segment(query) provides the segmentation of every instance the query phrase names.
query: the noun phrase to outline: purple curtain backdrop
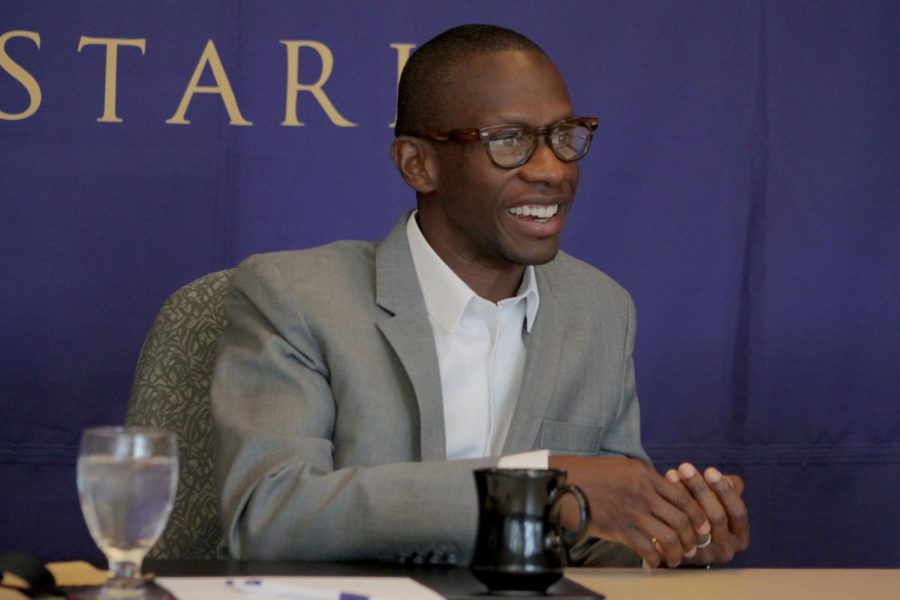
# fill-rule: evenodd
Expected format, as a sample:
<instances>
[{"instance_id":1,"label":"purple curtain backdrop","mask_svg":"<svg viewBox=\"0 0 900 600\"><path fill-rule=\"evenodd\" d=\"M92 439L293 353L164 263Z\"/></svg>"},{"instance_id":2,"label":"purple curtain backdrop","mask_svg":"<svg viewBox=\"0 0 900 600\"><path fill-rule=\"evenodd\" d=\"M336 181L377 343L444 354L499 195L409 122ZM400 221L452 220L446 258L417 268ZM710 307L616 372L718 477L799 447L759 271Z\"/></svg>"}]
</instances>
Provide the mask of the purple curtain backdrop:
<instances>
[{"instance_id":1,"label":"purple curtain backdrop","mask_svg":"<svg viewBox=\"0 0 900 600\"><path fill-rule=\"evenodd\" d=\"M179 286L209 271L230 267L251 253L312 246L343 238L379 240L414 199L395 173L388 156L400 44L419 44L452 25L478 21L506 25L534 38L555 59L570 84L575 111L602 117L595 147L582 164L582 182L564 242L565 249L606 271L634 293L639 317L637 364L645 444L660 469L688 460L743 474L753 527L752 547L736 564L747 566L900 566L900 285L900 2L796 1L421 2L411 1L266 2L214 0L188 2L12 2L0 4L0 103L0 408L0 548L29 551L46 558L99 557L81 519L74 482L74 459L81 428L122 421L139 348L159 306ZM322 88L338 112L356 127L337 127L310 92L297 96L298 127L284 126L288 52L284 39L323 43L333 56L333 72ZM213 41L242 117L253 125L234 126L219 94L196 93L184 116L191 124L170 124L209 39ZM88 44L78 51L82 37L144 39L144 49L119 47L115 111L121 123L97 122L104 113L106 47ZM313 84L323 70L320 54L307 46L299 50L299 81ZM28 118L10 119L35 104L26 78L10 64L18 65L40 86L41 102ZM208 64L198 85L217 84Z\"/></svg>"}]
</instances>

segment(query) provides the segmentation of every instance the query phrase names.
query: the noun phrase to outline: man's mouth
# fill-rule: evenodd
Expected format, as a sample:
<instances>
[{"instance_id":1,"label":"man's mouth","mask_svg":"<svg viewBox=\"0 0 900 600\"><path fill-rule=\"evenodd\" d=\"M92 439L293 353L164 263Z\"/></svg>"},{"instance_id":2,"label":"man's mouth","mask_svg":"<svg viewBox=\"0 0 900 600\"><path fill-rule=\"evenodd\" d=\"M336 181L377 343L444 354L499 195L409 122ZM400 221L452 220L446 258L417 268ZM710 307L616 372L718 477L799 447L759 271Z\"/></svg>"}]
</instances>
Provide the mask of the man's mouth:
<instances>
[{"instance_id":1,"label":"man's mouth","mask_svg":"<svg viewBox=\"0 0 900 600\"><path fill-rule=\"evenodd\" d=\"M547 205L536 205L526 205L513 207L508 209L508 213L514 216L522 218L530 218L540 223L544 223L557 214L559 208L559 204Z\"/></svg>"}]
</instances>

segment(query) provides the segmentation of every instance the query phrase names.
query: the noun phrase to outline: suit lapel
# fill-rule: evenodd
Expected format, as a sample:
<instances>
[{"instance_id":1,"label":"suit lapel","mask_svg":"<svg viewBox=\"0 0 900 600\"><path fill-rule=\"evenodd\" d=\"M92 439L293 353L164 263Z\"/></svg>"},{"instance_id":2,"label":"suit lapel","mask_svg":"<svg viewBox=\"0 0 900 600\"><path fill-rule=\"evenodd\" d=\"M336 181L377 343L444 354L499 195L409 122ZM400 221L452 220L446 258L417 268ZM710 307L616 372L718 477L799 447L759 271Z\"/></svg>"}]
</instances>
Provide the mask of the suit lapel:
<instances>
[{"instance_id":1,"label":"suit lapel","mask_svg":"<svg viewBox=\"0 0 900 600\"><path fill-rule=\"evenodd\" d=\"M377 325L396 353L412 384L419 410L421 455L421 460L443 460L446 456L445 431L439 367L431 327L416 274L406 234L407 213L376 250L376 303L391 314Z\"/></svg>"},{"instance_id":2,"label":"suit lapel","mask_svg":"<svg viewBox=\"0 0 900 600\"><path fill-rule=\"evenodd\" d=\"M535 271L540 295L540 306L531 331L526 340L527 355L522 384L503 452L509 454L537 449L537 437L548 405L549 405L556 382L564 335L562 314L559 305L553 296L553 291L543 273L547 267L536 267Z\"/></svg>"}]
</instances>

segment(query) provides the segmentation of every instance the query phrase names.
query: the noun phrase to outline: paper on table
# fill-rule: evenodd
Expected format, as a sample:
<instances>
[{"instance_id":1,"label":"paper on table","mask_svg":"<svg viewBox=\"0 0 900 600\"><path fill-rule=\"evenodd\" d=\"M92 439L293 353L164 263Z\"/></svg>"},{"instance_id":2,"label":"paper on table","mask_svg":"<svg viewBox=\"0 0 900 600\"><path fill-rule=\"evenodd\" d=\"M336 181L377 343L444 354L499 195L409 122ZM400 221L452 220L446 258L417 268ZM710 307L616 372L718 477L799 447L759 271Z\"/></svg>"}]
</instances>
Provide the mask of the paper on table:
<instances>
[{"instance_id":1,"label":"paper on table","mask_svg":"<svg viewBox=\"0 0 900 600\"><path fill-rule=\"evenodd\" d=\"M361 595L373 596L386 600L444 600L444 597L427 587L409 578L397 577L338 577L316 576L267 576L253 578L285 585L294 585L325 590L354 593ZM161 577L156 579L157 583L167 589L179 600L235 600L253 598L246 594L230 588L226 583L229 578L223 577Z\"/></svg>"},{"instance_id":2,"label":"paper on table","mask_svg":"<svg viewBox=\"0 0 900 600\"><path fill-rule=\"evenodd\" d=\"M29 600L29 598L24 592L20 591L10 588L0 588L0 600Z\"/></svg>"},{"instance_id":3,"label":"paper on table","mask_svg":"<svg viewBox=\"0 0 900 600\"><path fill-rule=\"evenodd\" d=\"M52 562L47 564L47 568L53 575L58 587L81 586L90 586L103 585L107 580L107 571L99 569L84 561L69 561L67 562Z\"/></svg>"},{"instance_id":4,"label":"paper on table","mask_svg":"<svg viewBox=\"0 0 900 600\"><path fill-rule=\"evenodd\" d=\"M107 571L100 570L85 561L69 561L67 562L51 562L46 565L58 587L101 585L107 581ZM0 574L0 578L5 586L24 589L28 587L27 582L10 573ZM24 593L8 588L0 588L0 600L12 600L29 598Z\"/></svg>"}]
</instances>

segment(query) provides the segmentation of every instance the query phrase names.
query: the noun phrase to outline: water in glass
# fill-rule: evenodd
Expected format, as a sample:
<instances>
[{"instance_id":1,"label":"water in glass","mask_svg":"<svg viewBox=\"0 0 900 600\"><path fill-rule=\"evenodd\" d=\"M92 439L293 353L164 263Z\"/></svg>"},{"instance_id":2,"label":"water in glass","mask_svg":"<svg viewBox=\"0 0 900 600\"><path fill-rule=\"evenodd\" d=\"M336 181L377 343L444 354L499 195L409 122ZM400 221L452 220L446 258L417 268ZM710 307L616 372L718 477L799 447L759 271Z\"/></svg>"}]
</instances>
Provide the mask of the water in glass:
<instances>
[{"instance_id":1,"label":"water in glass","mask_svg":"<svg viewBox=\"0 0 900 600\"><path fill-rule=\"evenodd\" d=\"M78 488L83 513L92 537L109 560L110 578L106 586L94 591L93 596L103 598L111 597L122 598L125 590L134 598L145 598L149 595L142 583L139 570L145 554L156 542L164 528L173 504L178 474L177 450L174 435L161 431L125 428L97 428L84 431L78 462Z\"/></svg>"}]
</instances>

